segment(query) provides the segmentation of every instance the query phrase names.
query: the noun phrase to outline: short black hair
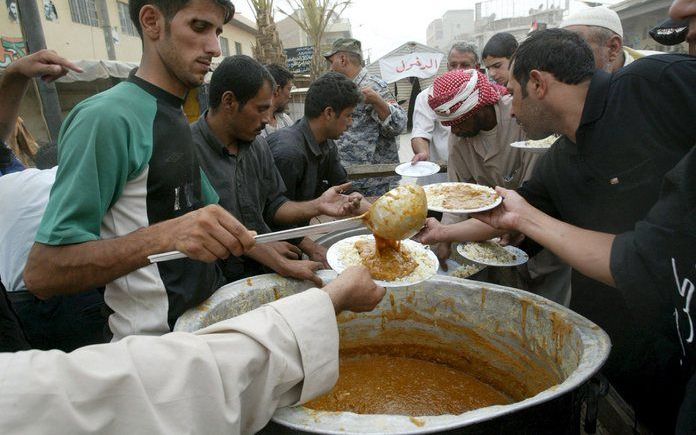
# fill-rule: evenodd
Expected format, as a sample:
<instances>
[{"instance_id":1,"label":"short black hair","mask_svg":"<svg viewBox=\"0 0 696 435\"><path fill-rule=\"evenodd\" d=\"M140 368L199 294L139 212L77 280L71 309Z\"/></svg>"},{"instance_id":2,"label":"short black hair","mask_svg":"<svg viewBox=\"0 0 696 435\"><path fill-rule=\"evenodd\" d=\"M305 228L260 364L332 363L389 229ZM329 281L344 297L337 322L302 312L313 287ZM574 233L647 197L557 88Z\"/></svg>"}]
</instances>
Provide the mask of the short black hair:
<instances>
[{"instance_id":1,"label":"short black hair","mask_svg":"<svg viewBox=\"0 0 696 435\"><path fill-rule=\"evenodd\" d=\"M142 30L139 19L140 11L144 5L152 5L158 8L163 14L169 23L177 12L185 7L191 0L129 0L129 15L141 38L142 38ZM234 4L229 0L214 0L217 4L223 8L225 12L224 23L227 23L233 18L235 11Z\"/></svg>"},{"instance_id":2,"label":"short black hair","mask_svg":"<svg viewBox=\"0 0 696 435\"><path fill-rule=\"evenodd\" d=\"M534 32L524 41L520 45L510 61L514 63L512 73L516 81L520 83L523 96L527 97L526 86L529 80L530 72L534 69L552 74L556 80L566 84L573 85L581 83L591 78L596 70L592 50L585 40L575 33L564 29L554 28Z\"/></svg>"},{"instance_id":3,"label":"short black hair","mask_svg":"<svg viewBox=\"0 0 696 435\"><path fill-rule=\"evenodd\" d=\"M342 74L334 72L327 72L312 83L308 90L305 100L305 104L304 115L309 119L314 119L320 116L326 107L330 107L338 114L347 108L358 105L362 98L362 94L355 83Z\"/></svg>"},{"instance_id":4,"label":"short black hair","mask_svg":"<svg viewBox=\"0 0 696 435\"><path fill-rule=\"evenodd\" d=\"M512 34L505 32L493 34L486 44L482 52L482 60L488 57L505 58L510 59L518 47L518 43L516 39Z\"/></svg>"},{"instance_id":5,"label":"short black hair","mask_svg":"<svg viewBox=\"0 0 696 435\"><path fill-rule=\"evenodd\" d=\"M276 85L282 88L286 86L288 82L294 78L294 74L282 65L274 64L266 65L266 68L274 78Z\"/></svg>"},{"instance_id":6,"label":"short black hair","mask_svg":"<svg viewBox=\"0 0 696 435\"><path fill-rule=\"evenodd\" d=\"M275 81L269 72L262 64L250 57L245 55L236 55L225 58L218 66L213 73L211 79L209 87L209 106L215 110L220 104L223 94L229 90L233 93L240 109L251 99L255 97L266 81L272 86L270 87L275 88Z\"/></svg>"}]
</instances>

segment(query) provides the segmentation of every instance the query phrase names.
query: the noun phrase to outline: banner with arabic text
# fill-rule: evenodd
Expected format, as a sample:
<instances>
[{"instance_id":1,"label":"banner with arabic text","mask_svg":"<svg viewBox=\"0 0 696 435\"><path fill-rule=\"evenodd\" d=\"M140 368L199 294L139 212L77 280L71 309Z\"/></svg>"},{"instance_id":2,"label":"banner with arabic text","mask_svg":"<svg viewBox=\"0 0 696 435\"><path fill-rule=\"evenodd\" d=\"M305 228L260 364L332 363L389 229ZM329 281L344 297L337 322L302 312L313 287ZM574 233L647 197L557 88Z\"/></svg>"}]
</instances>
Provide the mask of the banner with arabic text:
<instances>
[{"instance_id":1,"label":"banner with arabic text","mask_svg":"<svg viewBox=\"0 0 696 435\"><path fill-rule=\"evenodd\" d=\"M380 70L382 79L389 83L408 77L429 78L433 76L437 73L440 63L444 55L442 53L424 52L414 52L414 53L379 59Z\"/></svg>"},{"instance_id":2,"label":"banner with arabic text","mask_svg":"<svg viewBox=\"0 0 696 435\"><path fill-rule=\"evenodd\" d=\"M290 71L295 74L309 74L311 69L311 65L314 49L312 46L302 46L304 47L299 47L284 49L287 59L287 66Z\"/></svg>"}]
</instances>

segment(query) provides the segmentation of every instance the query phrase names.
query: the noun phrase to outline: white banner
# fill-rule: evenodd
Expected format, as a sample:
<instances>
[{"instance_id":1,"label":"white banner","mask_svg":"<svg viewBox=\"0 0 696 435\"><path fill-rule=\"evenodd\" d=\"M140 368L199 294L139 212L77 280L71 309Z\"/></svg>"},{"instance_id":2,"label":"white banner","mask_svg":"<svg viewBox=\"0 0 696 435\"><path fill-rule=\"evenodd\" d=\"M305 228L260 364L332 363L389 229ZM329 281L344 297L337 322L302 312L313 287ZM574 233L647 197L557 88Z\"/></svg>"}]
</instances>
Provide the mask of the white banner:
<instances>
[{"instance_id":1,"label":"white banner","mask_svg":"<svg viewBox=\"0 0 696 435\"><path fill-rule=\"evenodd\" d=\"M436 74L444 55L442 53L424 52L414 52L414 53L386 58L379 59L380 70L382 79L389 83L391 83L403 78L407 77L430 78Z\"/></svg>"}]
</instances>

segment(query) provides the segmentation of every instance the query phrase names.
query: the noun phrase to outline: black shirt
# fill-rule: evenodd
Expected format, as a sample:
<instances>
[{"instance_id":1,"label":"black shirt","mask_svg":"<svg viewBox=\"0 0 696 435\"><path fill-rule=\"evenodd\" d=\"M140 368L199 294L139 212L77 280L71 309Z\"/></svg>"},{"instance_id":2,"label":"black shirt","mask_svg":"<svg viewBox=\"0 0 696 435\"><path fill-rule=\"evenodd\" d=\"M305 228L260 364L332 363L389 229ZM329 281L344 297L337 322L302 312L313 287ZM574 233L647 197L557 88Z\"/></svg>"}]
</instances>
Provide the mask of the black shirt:
<instances>
[{"instance_id":1,"label":"black shirt","mask_svg":"<svg viewBox=\"0 0 696 435\"><path fill-rule=\"evenodd\" d=\"M288 200L282 193L286 190L282 179L275 166L271 152L264 138L258 135L252 143L239 143L237 155L229 153L227 147L219 141L210 128L206 120L207 110L191 127L197 155L204 171L220 198L219 204L233 215L246 227L260 234L270 232L269 224L273 222L276 212ZM231 257L222 264L223 270L228 281L234 280L262 272L258 264L247 258Z\"/></svg>"},{"instance_id":2,"label":"black shirt","mask_svg":"<svg viewBox=\"0 0 696 435\"><path fill-rule=\"evenodd\" d=\"M275 166L271 152L264 138L258 135L252 143L239 143L237 155L229 153L226 146L219 141L210 128L205 118L207 111L191 127L197 153L204 171L220 197L219 204L240 220L246 227L259 233L271 232L267 224L272 222L277 211L287 199L283 194L285 187L282 179Z\"/></svg>"},{"instance_id":3,"label":"black shirt","mask_svg":"<svg viewBox=\"0 0 696 435\"><path fill-rule=\"evenodd\" d=\"M683 387L696 370L696 265L696 147L692 149L680 163L665 176L660 198L644 220L637 223L632 231L618 235L613 243L611 257L611 269L618 288L625 297L630 309L643 310L646 304L666 303L667 308L660 319L659 329L670 331L669 337L675 342L673 358L666 358L672 365L665 368L666 372L674 375L674 380L682 388L676 396L683 394ZM683 433L696 433L696 407L682 411L682 422L690 428L682 427ZM691 390L690 406L695 406L696 390ZM678 405L673 404L675 410Z\"/></svg>"},{"instance_id":4,"label":"black shirt","mask_svg":"<svg viewBox=\"0 0 696 435\"><path fill-rule=\"evenodd\" d=\"M619 233L630 230L638 220L644 217L657 199L663 176L678 163L696 141L696 85L696 58L680 55L659 55L642 58L613 75L597 71L591 81L575 143L563 136L540 160L531 179L518 190L532 205L550 215L577 226L602 232ZM626 398L635 404L647 395L637 379L654 374L655 355L652 334L662 332L643 327L646 320L630 310L619 291L573 272L571 308L595 322L608 332L613 342L613 349L605 369L609 378ZM658 317L664 307L645 307L644 313Z\"/></svg>"},{"instance_id":5,"label":"black shirt","mask_svg":"<svg viewBox=\"0 0 696 435\"><path fill-rule=\"evenodd\" d=\"M330 187L342 184L347 181L347 174L341 163L335 143L329 139L321 144L317 143L305 117L292 126L281 129L269 135L267 140L273 154L274 159L286 186L286 196L290 199L296 201L307 201L317 198Z\"/></svg>"}]
</instances>

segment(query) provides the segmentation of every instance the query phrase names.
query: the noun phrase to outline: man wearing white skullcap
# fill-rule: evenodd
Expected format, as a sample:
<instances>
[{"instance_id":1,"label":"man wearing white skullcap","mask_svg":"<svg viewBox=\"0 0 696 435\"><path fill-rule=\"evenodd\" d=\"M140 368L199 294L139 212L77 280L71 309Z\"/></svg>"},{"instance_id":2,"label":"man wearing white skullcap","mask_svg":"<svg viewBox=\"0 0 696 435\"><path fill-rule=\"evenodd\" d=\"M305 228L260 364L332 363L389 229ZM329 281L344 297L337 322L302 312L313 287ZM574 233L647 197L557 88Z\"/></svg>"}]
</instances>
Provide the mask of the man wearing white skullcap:
<instances>
[{"instance_id":1,"label":"man wearing white skullcap","mask_svg":"<svg viewBox=\"0 0 696 435\"><path fill-rule=\"evenodd\" d=\"M593 52L596 68L613 73L636 60L647 55L658 54L660 52L644 50L635 50L623 45L623 29L620 18L616 12L604 6L598 6L581 9L571 14L562 22L560 27L579 34L590 46Z\"/></svg>"},{"instance_id":2,"label":"man wearing white skullcap","mask_svg":"<svg viewBox=\"0 0 696 435\"><path fill-rule=\"evenodd\" d=\"M517 188L531 176L539 155L525 152L508 145L526 138L521 127L510 114L512 99L505 88L489 81L483 73L473 69L450 71L436 79L429 92L428 103L443 126L452 127L448 145L448 180L454 182L468 182L491 186L507 186ZM517 269L517 285L559 303L567 305L570 299L570 268L561 262L548 251L542 251L525 266ZM446 270L446 260L451 252L451 243L438 243L437 251L442 267ZM460 222L461 216L445 214L442 221L445 225ZM476 277L498 283L501 277L489 273L488 277Z\"/></svg>"}]
</instances>

